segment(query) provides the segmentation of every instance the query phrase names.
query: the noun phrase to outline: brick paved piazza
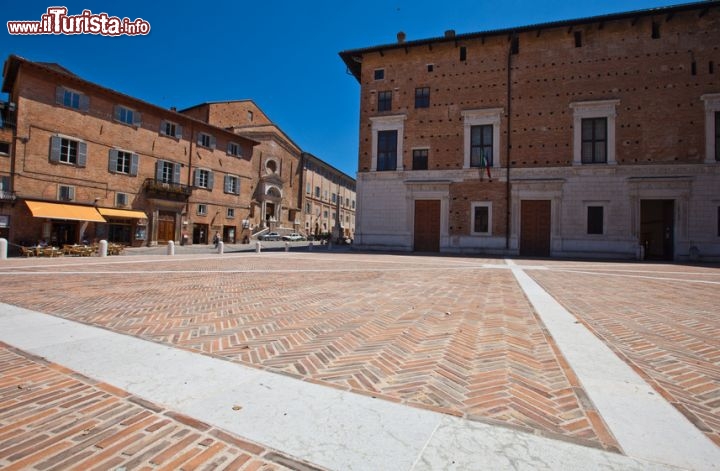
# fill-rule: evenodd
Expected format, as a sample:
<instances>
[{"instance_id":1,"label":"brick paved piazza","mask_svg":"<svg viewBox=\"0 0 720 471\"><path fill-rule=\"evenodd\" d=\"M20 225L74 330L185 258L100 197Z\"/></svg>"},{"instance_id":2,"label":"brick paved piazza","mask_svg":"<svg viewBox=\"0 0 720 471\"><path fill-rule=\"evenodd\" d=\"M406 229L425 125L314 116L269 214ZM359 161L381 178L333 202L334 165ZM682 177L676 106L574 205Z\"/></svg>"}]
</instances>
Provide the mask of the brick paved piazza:
<instances>
[{"instance_id":1,"label":"brick paved piazza","mask_svg":"<svg viewBox=\"0 0 720 471\"><path fill-rule=\"evenodd\" d=\"M279 252L258 254L151 256L126 256L110 258L13 259L2 262L0 301L119 332L334 387L488 423L502 423L613 450L619 446L502 259L338 253ZM676 265L515 260L525 271L719 446L720 444L720 268Z\"/></svg>"}]
</instances>

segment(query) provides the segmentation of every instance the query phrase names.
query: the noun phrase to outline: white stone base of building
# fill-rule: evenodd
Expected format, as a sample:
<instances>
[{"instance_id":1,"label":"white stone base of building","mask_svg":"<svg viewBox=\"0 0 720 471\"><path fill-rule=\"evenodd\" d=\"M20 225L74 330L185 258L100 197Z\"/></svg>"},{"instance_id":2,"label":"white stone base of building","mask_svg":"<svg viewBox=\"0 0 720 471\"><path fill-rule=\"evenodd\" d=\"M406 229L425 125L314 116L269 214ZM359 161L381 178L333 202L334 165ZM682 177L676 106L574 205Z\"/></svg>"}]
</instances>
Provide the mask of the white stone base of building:
<instances>
[{"instance_id":1,"label":"white stone base of building","mask_svg":"<svg viewBox=\"0 0 720 471\"><path fill-rule=\"evenodd\" d=\"M358 198L357 229L354 245L360 250L414 251L414 206L417 199L435 199L440 201L441 212L440 217L439 252L512 256L521 254L521 205L524 200L550 200L551 213L550 230L550 257L638 259L642 257L641 206L643 201L666 201L672 210L672 224L668 226L667 240L671 243L671 258L677 261L720 261L719 207L720 203L720 165L714 164L637 166L617 165L522 169L511 168L510 215L510 231L509 235L476 236L468 234L452 234L449 228L450 188L453 183L477 180L477 170L435 171L366 172L358 174L357 189ZM588 206L601 206L603 210L603 234L588 234L587 223ZM495 176L496 181L506 181L504 169ZM505 216L496 213L493 218Z\"/></svg>"}]
</instances>

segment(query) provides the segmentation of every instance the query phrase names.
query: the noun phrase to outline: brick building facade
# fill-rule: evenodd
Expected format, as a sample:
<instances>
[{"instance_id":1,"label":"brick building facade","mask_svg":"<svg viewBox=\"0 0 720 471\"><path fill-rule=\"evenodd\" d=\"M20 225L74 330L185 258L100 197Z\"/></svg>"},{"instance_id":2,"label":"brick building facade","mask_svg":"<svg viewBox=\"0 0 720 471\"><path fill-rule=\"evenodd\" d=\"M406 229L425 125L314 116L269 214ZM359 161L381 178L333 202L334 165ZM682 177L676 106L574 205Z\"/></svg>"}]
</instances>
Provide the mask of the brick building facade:
<instances>
[{"instance_id":1,"label":"brick building facade","mask_svg":"<svg viewBox=\"0 0 720 471\"><path fill-rule=\"evenodd\" d=\"M720 1L707 2L461 35L448 30L443 37L410 41L400 32L396 43L340 52L340 56L361 85L361 104L356 245L366 248L521 255L635 257L642 253L649 258L678 259L720 259L720 160L718 140L720 121Z\"/></svg>"},{"instance_id":2,"label":"brick building facade","mask_svg":"<svg viewBox=\"0 0 720 471\"><path fill-rule=\"evenodd\" d=\"M32 245L41 240L56 246L103 239L134 246L168 243L208 244L216 233L227 243L247 242L255 231L279 228L302 229L302 151L251 101L207 103L180 112L164 109L85 80L58 65L34 62L12 55L5 61L2 91L8 94L8 101L0 105L0 235L16 245Z\"/></svg>"},{"instance_id":3,"label":"brick building facade","mask_svg":"<svg viewBox=\"0 0 720 471\"><path fill-rule=\"evenodd\" d=\"M302 163L304 187L303 229L307 234L311 234L317 237L326 235L336 238L346 238L353 239L355 231L355 213L356 199L355 180L349 176L309 153L304 153Z\"/></svg>"}]
</instances>

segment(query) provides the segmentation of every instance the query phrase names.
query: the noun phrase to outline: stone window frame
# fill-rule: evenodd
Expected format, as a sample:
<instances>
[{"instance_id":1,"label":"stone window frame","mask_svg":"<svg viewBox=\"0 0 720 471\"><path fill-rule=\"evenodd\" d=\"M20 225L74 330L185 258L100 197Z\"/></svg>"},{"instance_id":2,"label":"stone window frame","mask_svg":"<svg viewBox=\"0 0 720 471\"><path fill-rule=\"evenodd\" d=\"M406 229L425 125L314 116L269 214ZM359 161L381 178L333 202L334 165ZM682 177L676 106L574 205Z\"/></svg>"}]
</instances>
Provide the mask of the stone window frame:
<instances>
[{"instance_id":1,"label":"stone window frame","mask_svg":"<svg viewBox=\"0 0 720 471\"><path fill-rule=\"evenodd\" d=\"M475 201L471 203L471 211L470 215L471 219L470 224L470 231L471 235L476 236L492 236L492 201ZM475 232L475 226L476 208L483 207L488 208L488 232Z\"/></svg>"},{"instance_id":2,"label":"stone window frame","mask_svg":"<svg viewBox=\"0 0 720 471\"><path fill-rule=\"evenodd\" d=\"M590 237L596 237L601 238L607 236L608 232L608 201L583 201L583 211L585 224L584 231L584 235ZM602 207L602 232L598 234L599 233L590 233L588 225L589 209L591 207Z\"/></svg>"},{"instance_id":3,"label":"stone window frame","mask_svg":"<svg viewBox=\"0 0 720 471\"><path fill-rule=\"evenodd\" d=\"M463 169L478 168L476 167L471 167L471 131L473 126L489 125L493 125L493 147L492 168L500 168L500 132L501 120L504 113L504 108L488 108L482 109L465 110L461 112L463 118L464 134L464 154Z\"/></svg>"},{"instance_id":4,"label":"stone window frame","mask_svg":"<svg viewBox=\"0 0 720 471\"><path fill-rule=\"evenodd\" d=\"M395 171L403 171L403 161L402 157L403 153L404 125L407 115L399 115L375 117L370 117L372 134L372 147L371 172L377 172L377 156L378 134L379 131L397 131L397 150L396 167Z\"/></svg>"},{"instance_id":5,"label":"stone window frame","mask_svg":"<svg viewBox=\"0 0 720 471\"><path fill-rule=\"evenodd\" d=\"M616 157L616 125L617 107L620 102L619 98L609 100L584 101L571 103L570 107L573 111L573 166L590 165L613 165L617 164ZM582 161L582 120L588 118L605 118L607 122L606 139L606 157L607 159L605 163L590 163L584 164Z\"/></svg>"},{"instance_id":6,"label":"stone window frame","mask_svg":"<svg viewBox=\"0 0 720 471\"><path fill-rule=\"evenodd\" d=\"M705 94L701 96L701 100L704 102L705 112L705 156L704 163L709 164L720 164L720 161L715 159L718 151L716 147L720 144L716 144L718 129L716 129L716 113L720 113L720 93L713 93L711 94Z\"/></svg>"}]
</instances>

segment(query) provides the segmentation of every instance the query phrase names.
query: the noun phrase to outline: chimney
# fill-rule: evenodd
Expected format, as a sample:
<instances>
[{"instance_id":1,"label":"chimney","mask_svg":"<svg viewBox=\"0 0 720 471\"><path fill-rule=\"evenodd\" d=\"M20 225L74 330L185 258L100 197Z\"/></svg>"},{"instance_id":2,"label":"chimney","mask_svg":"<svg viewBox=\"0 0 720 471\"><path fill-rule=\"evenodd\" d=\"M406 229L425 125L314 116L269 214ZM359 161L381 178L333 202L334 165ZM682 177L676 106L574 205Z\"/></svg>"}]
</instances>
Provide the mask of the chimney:
<instances>
[{"instance_id":1,"label":"chimney","mask_svg":"<svg viewBox=\"0 0 720 471\"><path fill-rule=\"evenodd\" d=\"M406 38L406 34L402 31L401 31L397 33L397 40L400 44L404 43Z\"/></svg>"},{"instance_id":2,"label":"chimney","mask_svg":"<svg viewBox=\"0 0 720 471\"><path fill-rule=\"evenodd\" d=\"M170 107L170 111L175 112L177 111L176 107L172 106L174 107Z\"/></svg>"},{"instance_id":3,"label":"chimney","mask_svg":"<svg viewBox=\"0 0 720 471\"><path fill-rule=\"evenodd\" d=\"M451 29L445 31L444 36L446 38L454 38L456 33L455 34L455 30Z\"/></svg>"}]
</instances>

